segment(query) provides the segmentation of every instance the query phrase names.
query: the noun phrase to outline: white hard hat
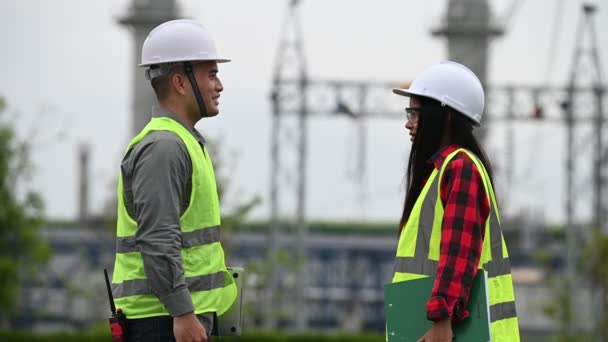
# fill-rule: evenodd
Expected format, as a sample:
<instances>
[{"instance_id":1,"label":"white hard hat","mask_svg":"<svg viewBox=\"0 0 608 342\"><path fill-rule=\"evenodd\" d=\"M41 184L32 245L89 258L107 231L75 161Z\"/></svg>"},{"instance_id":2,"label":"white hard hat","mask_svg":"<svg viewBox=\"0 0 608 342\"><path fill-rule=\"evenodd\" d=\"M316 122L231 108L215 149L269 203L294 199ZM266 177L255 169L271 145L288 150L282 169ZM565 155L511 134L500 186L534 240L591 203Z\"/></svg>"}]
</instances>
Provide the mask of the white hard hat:
<instances>
[{"instance_id":1,"label":"white hard hat","mask_svg":"<svg viewBox=\"0 0 608 342\"><path fill-rule=\"evenodd\" d=\"M485 97L483 88L481 82L471 70L462 64L450 61L446 61L432 66L425 70L416 78L408 89L393 89L393 92L398 95L409 96L413 95L427 97L439 101L442 105L446 105L461 113L471 119L476 125L480 124L484 108Z\"/></svg>"},{"instance_id":2,"label":"white hard hat","mask_svg":"<svg viewBox=\"0 0 608 342\"><path fill-rule=\"evenodd\" d=\"M169 63L192 61L206 61L229 62L230 60L219 56L214 42L206 28L196 21L188 19L179 19L165 22L152 30L147 37L143 44L142 50L140 67Z\"/></svg>"}]
</instances>

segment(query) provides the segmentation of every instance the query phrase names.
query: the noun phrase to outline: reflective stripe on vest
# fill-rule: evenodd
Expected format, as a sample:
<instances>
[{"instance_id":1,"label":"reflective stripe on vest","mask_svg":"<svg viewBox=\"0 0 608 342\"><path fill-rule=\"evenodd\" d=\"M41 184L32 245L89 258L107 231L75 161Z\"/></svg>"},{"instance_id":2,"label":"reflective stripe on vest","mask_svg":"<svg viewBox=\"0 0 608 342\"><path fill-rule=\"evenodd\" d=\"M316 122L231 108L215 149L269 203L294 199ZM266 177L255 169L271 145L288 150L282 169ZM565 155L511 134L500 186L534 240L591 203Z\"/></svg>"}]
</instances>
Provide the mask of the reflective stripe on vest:
<instances>
[{"instance_id":1,"label":"reflective stripe on vest","mask_svg":"<svg viewBox=\"0 0 608 342\"><path fill-rule=\"evenodd\" d=\"M186 232L182 233L182 248L187 248L221 241L220 240L220 226L214 226L214 227L199 229L192 232ZM116 253L126 253L137 252L139 251L136 246L135 236L131 236L127 237L118 237L116 243Z\"/></svg>"},{"instance_id":2,"label":"reflective stripe on vest","mask_svg":"<svg viewBox=\"0 0 608 342\"><path fill-rule=\"evenodd\" d=\"M493 340L504 341L519 341L519 334L510 267L508 255L500 227L500 223L495 198L489 177L483 166L476 157L466 150L460 149L450 154L446 159L440 170L434 169L415 204L410 215L412 222L408 221L401 234L394 269L393 282L411 280L427 276L436 276L437 272L440 246L441 224L444 209L440 197L439 185L444 171L449 162L458 152L465 152L475 164L482 176L483 182L490 201L490 214L484 226L486 236L490 237L489 241L484 241L482 254L478 267L488 272L488 288L489 292L491 328ZM415 233L415 245L411 244L414 240ZM413 241L404 241L409 238Z\"/></svg>"},{"instance_id":3,"label":"reflective stripe on vest","mask_svg":"<svg viewBox=\"0 0 608 342\"><path fill-rule=\"evenodd\" d=\"M182 265L186 284L189 290L196 314L208 312L215 312L220 315L227 311L236 297L236 288L234 280L225 267L224 254L220 241L220 211L213 167L207 152L184 126L169 118L153 118L139 134L130 142L127 152L151 131L165 131L173 133L179 137L185 145L192 164L192 183L189 205L180 218L181 237L180 235ZM152 289L144 271L143 259L137 244L136 234L137 230L137 222L131 218L125 206L122 176L118 180L118 218L117 223L116 258L112 283L112 289L116 305L130 318L142 318L169 314Z\"/></svg>"},{"instance_id":4,"label":"reflective stripe on vest","mask_svg":"<svg viewBox=\"0 0 608 342\"><path fill-rule=\"evenodd\" d=\"M135 279L131 280L126 280L119 284L112 284L112 291L115 299L131 296L148 295L152 295L154 294L149 284L147 279ZM213 274L191 277L186 277L186 283L190 291L206 291L222 287L224 286L224 272L218 272Z\"/></svg>"}]
</instances>

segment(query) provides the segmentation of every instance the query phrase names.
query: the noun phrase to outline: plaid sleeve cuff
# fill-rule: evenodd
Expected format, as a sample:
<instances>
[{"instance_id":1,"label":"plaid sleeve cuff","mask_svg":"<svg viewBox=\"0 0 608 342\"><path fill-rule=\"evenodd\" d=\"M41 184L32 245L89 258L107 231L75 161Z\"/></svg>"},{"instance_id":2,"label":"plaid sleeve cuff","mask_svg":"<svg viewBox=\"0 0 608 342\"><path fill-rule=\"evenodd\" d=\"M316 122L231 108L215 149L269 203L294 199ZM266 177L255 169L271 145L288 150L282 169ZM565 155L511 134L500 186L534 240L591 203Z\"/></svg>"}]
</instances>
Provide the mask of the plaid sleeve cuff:
<instances>
[{"instance_id":1,"label":"plaid sleeve cuff","mask_svg":"<svg viewBox=\"0 0 608 342\"><path fill-rule=\"evenodd\" d=\"M458 300L451 309L443 297L432 297L427 303L427 319L433 321L438 321L446 319L451 318L453 322L459 322L463 320L468 317L469 313L465 306Z\"/></svg>"},{"instance_id":2,"label":"plaid sleeve cuff","mask_svg":"<svg viewBox=\"0 0 608 342\"><path fill-rule=\"evenodd\" d=\"M449 318L451 317L448 307L447 303L444 298L440 297L432 297L427 303L427 319L433 321L437 321Z\"/></svg>"}]
</instances>

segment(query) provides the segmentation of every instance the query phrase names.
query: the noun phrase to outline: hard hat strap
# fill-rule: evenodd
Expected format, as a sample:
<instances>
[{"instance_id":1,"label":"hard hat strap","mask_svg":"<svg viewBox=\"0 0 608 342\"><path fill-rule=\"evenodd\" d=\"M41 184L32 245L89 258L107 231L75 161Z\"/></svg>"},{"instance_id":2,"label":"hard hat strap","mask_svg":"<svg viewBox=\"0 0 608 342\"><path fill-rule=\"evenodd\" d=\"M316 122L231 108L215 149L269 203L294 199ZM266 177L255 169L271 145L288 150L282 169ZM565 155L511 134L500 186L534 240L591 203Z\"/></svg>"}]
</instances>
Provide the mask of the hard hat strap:
<instances>
[{"instance_id":1,"label":"hard hat strap","mask_svg":"<svg viewBox=\"0 0 608 342\"><path fill-rule=\"evenodd\" d=\"M190 62L184 62L184 66L185 72L190 82L193 89L194 94L200 110L201 118L207 117L208 115L206 107L198 86L198 85L194 76L193 68Z\"/></svg>"}]
</instances>

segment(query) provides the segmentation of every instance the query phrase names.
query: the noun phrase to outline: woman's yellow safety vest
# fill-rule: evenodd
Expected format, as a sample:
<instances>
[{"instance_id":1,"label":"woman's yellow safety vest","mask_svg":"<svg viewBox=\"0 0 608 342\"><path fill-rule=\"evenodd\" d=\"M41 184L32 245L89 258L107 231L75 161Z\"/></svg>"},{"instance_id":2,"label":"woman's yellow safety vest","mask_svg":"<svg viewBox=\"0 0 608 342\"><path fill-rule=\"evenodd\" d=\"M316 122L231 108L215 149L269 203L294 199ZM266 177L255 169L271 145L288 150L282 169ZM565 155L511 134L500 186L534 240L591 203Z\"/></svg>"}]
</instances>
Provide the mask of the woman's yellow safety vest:
<instances>
[{"instance_id":1,"label":"woman's yellow safety vest","mask_svg":"<svg viewBox=\"0 0 608 342\"><path fill-rule=\"evenodd\" d=\"M167 118L153 118L137 136L129 144L127 152L152 131L168 131L177 135L185 144L192 163L192 188L189 206L180 218L182 237L181 256L186 282L190 292L196 314L215 312L220 315L227 311L236 298L237 290L233 279L226 269L223 249L220 243L220 209L213 167L207 152L186 128L174 120ZM116 307L121 308L128 318L140 318L169 315L168 311L152 291L145 273L141 255L135 243L135 235L138 228L137 222L128 214L124 201L123 177L119 177L118 188L118 207L116 257L113 275L112 286Z\"/></svg>"},{"instance_id":2,"label":"woman's yellow safety vest","mask_svg":"<svg viewBox=\"0 0 608 342\"><path fill-rule=\"evenodd\" d=\"M440 254L441 233L444 210L440 195L440 184L444 170L453 157L460 152L466 153L474 163L482 176L484 186L490 201L490 213L485 223L485 236L478 268L488 273L488 285L492 341L519 341L519 331L515 305L514 291L507 249L501 230L498 209L491 181L485 168L475 155L465 149L458 149L449 155L445 160L440 170L434 169L419 196L412 210L408 220L401 234L398 245L393 282L407 281L430 276L436 276Z\"/></svg>"}]
</instances>

